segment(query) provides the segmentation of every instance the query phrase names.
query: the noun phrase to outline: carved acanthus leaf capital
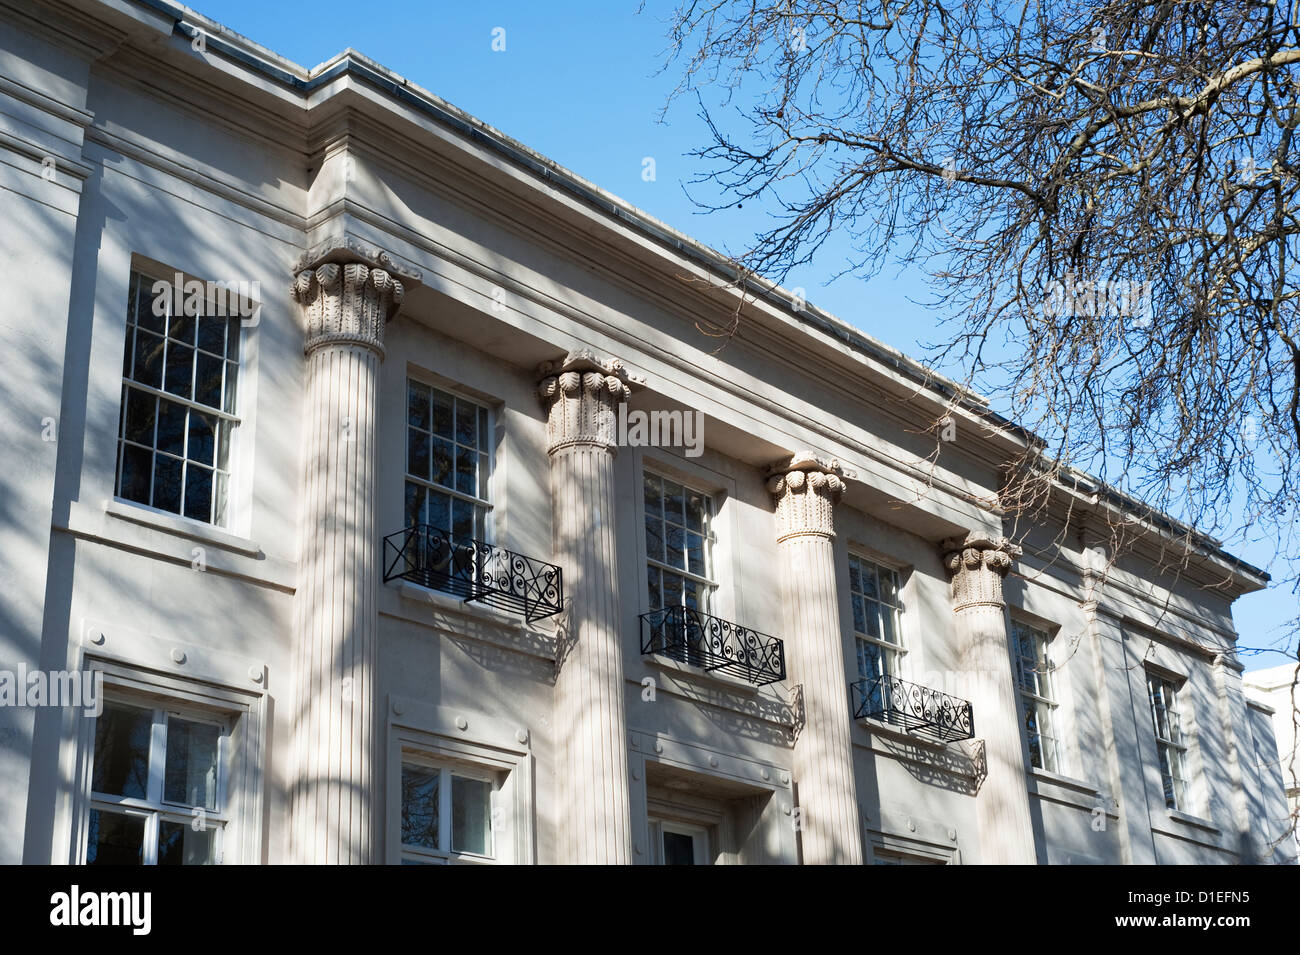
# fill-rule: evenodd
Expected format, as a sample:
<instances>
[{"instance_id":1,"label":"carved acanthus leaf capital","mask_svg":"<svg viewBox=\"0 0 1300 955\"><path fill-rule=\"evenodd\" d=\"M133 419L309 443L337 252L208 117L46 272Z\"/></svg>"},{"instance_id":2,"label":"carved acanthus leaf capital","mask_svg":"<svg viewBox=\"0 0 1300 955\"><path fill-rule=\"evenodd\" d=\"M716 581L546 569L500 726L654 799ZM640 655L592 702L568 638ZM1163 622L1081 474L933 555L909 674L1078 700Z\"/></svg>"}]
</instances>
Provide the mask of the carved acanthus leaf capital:
<instances>
[{"instance_id":1,"label":"carved acanthus leaf capital","mask_svg":"<svg viewBox=\"0 0 1300 955\"><path fill-rule=\"evenodd\" d=\"M579 444L593 444L613 449L616 443L616 416L618 406L629 398L634 389L645 384L645 379L631 375L618 359L601 359L588 350L574 350L560 360L544 362L539 368L538 395L548 414L548 451L552 453L564 447Z\"/></svg>"},{"instance_id":2,"label":"carved acanthus leaf capital","mask_svg":"<svg viewBox=\"0 0 1300 955\"><path fill-rule=\"evenodd\" d=\"M993 538L972 533L963 538L957 537L944 540L941 546L944 556L944 565L951 578L951 589L954 612L970 607L983 606L1004 607L1003 582L1015 559L1021 555L1022 549L1005 537Z\"/></svg>"},{"instance_id":3,"label":"carved acanthus leaf capital","mask_svg":"<svg viewBox=\"0 0 1300 955\"><path fill-rule=\"evenodd\" d=\"M305 352L309 353L319 347L329 344L363 345L384 356L383 341L384 324L397 312L405 293L404 285L386 271L360 262L339 263L328 262L298 273L291 287L293 298L303 307L305 322Z\"/></svg>"},{"instance_id":4,"label":"carved acanthus leaf capital","mask_svg":"<svg viewBox=\"0 0 1300 955\"><path fill-rule=\"evenodd\" d=\"M834 507L842 497L846 487L838 461L818 459L812 452L803 451L769 467L767 488L774 501L778 525L778 542L795 536L811 534L830 538L834 536Z\"/></svg>"}]
</instances>

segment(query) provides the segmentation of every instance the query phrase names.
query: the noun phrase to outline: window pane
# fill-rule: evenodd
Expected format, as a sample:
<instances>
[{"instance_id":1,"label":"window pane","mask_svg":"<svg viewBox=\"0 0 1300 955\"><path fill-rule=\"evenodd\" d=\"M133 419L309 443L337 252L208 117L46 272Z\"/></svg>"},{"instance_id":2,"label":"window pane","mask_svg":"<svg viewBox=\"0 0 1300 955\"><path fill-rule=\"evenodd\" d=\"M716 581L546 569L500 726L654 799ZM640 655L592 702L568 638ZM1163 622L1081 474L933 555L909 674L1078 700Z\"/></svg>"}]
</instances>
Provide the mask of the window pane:
<instances>
[{"instance_id":1,"label":"window pane","mask_svg":"<svg viewBox=\"0 0 1300 955\"><path fill-rule=\"evenodd\" d=\"M430 480L435 483L448 488L453 487L453 445L447 441L438 439L433 442Z\"/></svg>"},{"instance_id":2,"label":"window pane","mask_svg":"<svg viewBox=\"0 0 1300 955\"><path fill-rule=\"evenodd\" d=\"M149 446L153 446L157 398L136 389L126 388L126 412L124 435L127 440Z\"/></svg>"},{"instance_id":3,"label":"window pane","mask_svg":"<svg viewBox=\"0 0 1300 955\"><path fill-rule=\"evenodd\" d=\"M664 479L663 484L664 492L663 503L666 521L682 524L684 520L684 492L682 486L676 483Z\"/></svg>"},{"instance_id":4,"label":"window pane","mask_svg":"<svg viewBox=\"0 0 1300 955\"><path fill-rule=\"evenodd\" d=\"M406 526L410 527L425 522L426 518L424 508L426 492L423 487L412 482L407 482L405 486L406 494Z\"/></svg>"},{"instance_id":5,"label":"window pane","mask_svg":"<svg viewBox=\"0 0 1300 955\"><path fill-rule=\"evenodd\" d=\"M221 472L215 472L215 479L213 509L213 522L219 525L225 525L227 518L228 490L228 476Z\"/></svg>"},{"instance_id":6,"label":"window pane","mask_svg":"<svg viewBox=\"0 0 1300 955\"><path fill-rule=\"evenodd\" d=\"M707 576L705 539L699 534L688 532L686 536L687 552L687 568L690 572L703 576Z\"/></svg>"},{"instance_id":7,"label":"window pane","mask_svg":"<svg viewBox=\"0 0 1300 955\"><path fill-rule=\"evenodd\" d=\"M866 633L867 629L865 605L862 597L857 594L852 594L852 605L855 631L859 633Z\"/></svg>"},{"instance_id":8,"label":"window pane","mask_svg":"<svg viewBox=\"0 0 1300 955\"><path fill-rule=\"evenodd\" d=\"M225 342L227 335L227 325L231 319L217 316L199 318L197 347L218 357L224 357Z\"/></svg>"},{"instance_id":9,"label":"window pane","mask_svg":"<svg viewBox=\"0 0 1300 955\"><path fill-rule=\"evenodd\" d=\"M851 591L858 593L862 593L862 585L860 565L856 558L850 557L849 563L850 575L850 583Z\"/></svg>"},{"instance_id":10,"label":"window pane","mask_svg":"<svg viewBox=\"0 0 1300 955\"><path fill-rule=\"evenodd\" d=\"M222 359L199 352L196 356L196 371L194 401L216 409L221 406L222 376L225 363Z\"/></svg>"},{"instance_id":11,"label":"window pane","mask_svg":"<svg viewBox=\"0 0 1300 955\"><path fill-rule=\"evenodd\" d=\"M666 547L665 563L677 568L685 568L684 539L684 531L681 526L668 522L665 527Z\"/></svg>"},{"instance_id":12,"label":"window pane","mask_svg":"<svg viewBox=\"0 0 1300 955\"><path fill-rule=\"evenodd\" d=\"M473 448L477 447L477 422L476 407L468 402L456 401L456 442Z\"/></svg>"},{"instance_id":13,"label":"window pane","mask_svg":"<svg viewBox=\"0 0 1300 955\"><path fill-rule=\"evenodd\" d=\"M647 556L652 559L662 561L664 557L664 537L662 520L647 513L645 524Z\"/></svg>"},{"instance_id":14,"label":"window pane","mask_svg":"<svg viewBox=\"0 0 1300 955\"><path fill-rule=\"evenodd\" d=\"M213 466L216 438L217 418L193 410L189 415L187 457L192 461L196 461L207 466Z\"/></svg>"},{"instance_id":15,"label":"window pane","mask_svg":"<svg viewBox=\"0 0 1300 955\"><path fill-rule=\"evenodd\" d=\"M132 798L147 798L148 762L153 711L109 702L97 720L92 773L92 792Z\"/></svg>"},{"instance_id":16,"label":"window pane","mask_svg":"<svg viewBox=\"0 0 1300 955\"><path fill-rule=\"evenodd\" d=\"M433 491L427 491L426 522L446 534L450 534L452 530L451 509L451 499L449 495Z\"/></svg>"},{"instance_id":17,"label":"window pane","mask_svg":"<svg viewBox=\"0 0 1300 955\"><path fill-rule=\"evenodd\" d=\"M427 431L431 430L430 407L428 390L424 386L408 380L408 422L411 426Z\"/></svg>"},{"instance_id":18,"label":"window pane","mask_svg":"<svg viewBox=\"0 0 1300 955\"><path fill-rule=\"evenodd\" d=\"M491 785L488 781L469 779L452 775L452 850L491 855Z\"/></svg>"},{"instance_id":19,"label":"window pane","mask_svg":"<svg viewBox=\"0 0 1300 955\"><path fill-rule=\"evenodd\" d=\"M474 513L476 508L470 503L458 498L452 498L452 535L459 539L473 539L475 534Z\"/></svg>"},{"instance_id":20,"label":"window pane","mask_svg":"<svg viewBox=\"0 0 1300 955\"><path fill-rule=\"evenodd\" d=\"M165 380L164 390L183 398L191 398L191 382L193 371L194 352L192 347L169 340L167 344Z\"/></svg>"},{"instance_id":21,"label":"window pane","mask_svg":"<svg viewBox=\"0 0 1300 955\"><path fill-rule=\"evenodd\" d=\"M473 496L476 490L477 483L475 469L477 453L471 450L458 446L456 450L456 469L455 486L457 491Z\"/></svg>"},{"instance_id":22,"label":"window pane","mask_svg":"<svg viewBox=\"0 0 1300 955\"><path fill-rule=\"evenodd\" d=\"M186 465L184 517L209 522L212 515L212 481L213 471L198 464L191 463Z\"/></svg>"},{"instance_id":23,"label":"window pane","mask_svg":"<svg viewBox=\"0 0 1300 955\"><path fill-rule=\"evenodd\" d=\"M172 717L168 719L167 734L164 799L169 802L181 803L213 810L217 809L217 779L221 730L219 726Z\"/></svg>"},{"instance_id":24,"label":"window pane","mask_svg":"<svg viewBox=\"0 0 1300 955\"><path fill-rule=\"evenodd\" d=\"M453 400L451 396L436 389L430 389L433 433L438 436L448 439L453 438Z\"/></svg>"},{"instance_id":25,"label":"window pane","mask_svg":"<svg viewBox=\"0 0 1300 955\"><path fill-rule=\"evenodd\" d=\"M402 799L401 840L404 844L438 850L440 770L402 763Z\"/></svg>"},{"instance_id":26,"label":"window pane","mask_svg":"<svg viewBox=\"0 0 1300 955\"><path fill-rule=\"evenodd\" d=\"M162 378L164 338L146 332L142 329L137 329L135 337L135 351L133 381L155 388L162 388Z\"/></svg>"},{"instance_id":27,"label":"window pane","mask_svg":"<svg viewBox=\"0 0 1300 955\"><path fill-rule=\"evenodd\" d=\"M92 810L90 814L86 858L88 865L141 865L145 821L143 817L97 810Z\"/></svg>"},{"instance_id":28,"label":"window pane","mask_svg":"<svg viewBox=\"0 0 1300 955\"><path fill-rule=\"evenodd\" d=\"M693 531L702 533L705 529L707 509L706 500L699 492L688 491L686 498L686 527Z\"/></svg>"},{"instance_id":29,"label":"window pane","mask_svg":"<svg viewBox=\"0 0 1300 955\"><path fill-rule=\"evenodd\" d=\"M649 608L652 610L658 610L665 606L663 602L660 583L660 569L653 567L648 567Z\"/></svg>"},{"instance_id":30,"label":"window pane","mask_svg":"<svg viewBox=\"0 0 1300 955\"><path fill-rule=\"evenodd\" d=\"M222 410L229 414L235 414L237 409L237 381L238 363L230 361L226 361L225 390ZM237 327L237 323L232 323L232 326Z\"/></svg>"},{"instance_id":31,"label":"window pane","mask_svg":"<svg viewBox=\"0 0 1300 955\"><path fill-rule=\"evenodd\" d=\"M132 317L139 326L160 334L164 331L167 312L171 310L170 294L171 290L170 284L155 297L153 291L154 279L137 274L133 277L137 284Z\"/></svg>"},{"instance_id":32,"label":"window pane","mask_svg":"<svg viewBox=\"0 0 1300 955\"><path fill-rule=\"evenodd\" d=\"M161 821L159 825L158 865L209 865L215 863L215 829L209 826L196 831L193 823L181 823L170 821Z\"/></svg>"},{"instance_id":33,"label":"window pane","mask_svg":"<svg viewBox=\"0 0 1300 955\"><path fill-rule=\"evenodd\" d=\"M179 459L157 454L155 460L153 499L153 507L176 513L181 513L181 495L182 463Z\"/></svg>"},{"instance_id":34,"label":"window pane","mask_svg":"<svg viewBox=\"0 0 1300 955\"><path fill-rule=\"evenodd\" d=\"M184 406L169 400L160 400L160 414L157 431L157 450L180 457L184 454L186 430L187 410Z\"/></svg>"},{"instance_id":35,"label":"window pane","mask_svg":"<svg viewBox=\"0 0 1300 955\"><path fill-rule=\"evenodd\" d=\"M196 326L195 318L182 313L178 314L173 313L170 317L167 334L169 338L192 346L194 342Z\"/></svg>"},{"instance_id":36,"label":"window pane","mask_svg":"<svg viewBox=\"0 0 1300 955\"><path fill-rule=\"evenodd\" d=\"M656 475L645 474L643 478L645 505L647 515L655 515L662 516L662 493L660 480Z\"/></svg>"},{"instance_id":37,"label":"window pane","mask_svg":"<svg viewBox=\"0 0 1300 955\"><path fill-rule=\"evenodd\" d=\"M407 469L409 474L427 480L430 474L431 450L431 439L429 435L419 430L408 429L408 456Z\"/></svg>"},{"instance_id":38,"label":"window pane","mask_svg":"<svg viewBox=\"0 0 1300 955\"><path fill-rule=\"evenodd\" d=\"M489 434L488 414L485 408L480 407L478 410L478 429L479 433L478 444L479 449L491 449L491 438Z\"/></svg>"},{"instance_id":39,"label":"window pane","mask_svg":"<svg viewBox=\"0 0 1300 955\"><path fill-rule=\"evenodd\" d=\"M127 444L123 449L122 470L118 493L121 498L147 505L150 500L150 492L152 455L150 451Z\"/></svg>"},{"instance_id":40,"label":"window pane","mask_svg":"<svg viewBox=\"0 0 1300 955\"><path fill-rule=\"evenodd\" d=\"M664 830L663 835L664 865L695 865L694 846L694 839L691 835Z\"/></svg>"}]
</instances>

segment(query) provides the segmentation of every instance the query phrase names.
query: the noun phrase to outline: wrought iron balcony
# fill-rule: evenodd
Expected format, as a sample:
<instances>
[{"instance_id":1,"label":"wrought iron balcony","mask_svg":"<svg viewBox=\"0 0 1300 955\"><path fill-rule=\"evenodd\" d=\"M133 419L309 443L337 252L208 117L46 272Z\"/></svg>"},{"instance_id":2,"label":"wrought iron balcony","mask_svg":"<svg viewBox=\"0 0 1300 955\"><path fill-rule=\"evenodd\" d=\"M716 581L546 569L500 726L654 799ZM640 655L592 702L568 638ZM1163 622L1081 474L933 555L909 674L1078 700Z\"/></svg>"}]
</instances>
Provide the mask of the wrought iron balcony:
<instances>
[{"instance_id":1,"label":"wrought iron balcony","mask_svg":"<svg viewBox=\"0 0 1300 955\"><path fill-rule=\"evenodd\" d=\"M384 582L398 578L462 597L465 602L477 602L523 614L529 623L561 612L563 604L562 573L559 567L472 539L453 537L443 530L432 525L422 524L409 527L384 538Z\"/></svg>"},{"instance_id":2,"label":"wrought iron balcony","mask_svg":"<svg viewBox=\"0 0 1300 955\"><path fill-rule=\"evenodd\" d=\"M973 709L968 701L890 676L881 676L852 683L854 698L854 715L855 719L870 718L901 726L909 730L945 743L974 737Z\"/></svg>"},{"instance_id":3,"label":"wrought iron balcony","mask_svg":"<svg viewBox=\"0 0 1300 955\"><path fill-rule=\"evenodd\" d=\"M786 676L783 643L780 639L753 631L731 622L683 606L674 606L641 615L643 653L656 653L705 670L730 673L759 686L783 680Z\"/></svg>"}]
</instances>

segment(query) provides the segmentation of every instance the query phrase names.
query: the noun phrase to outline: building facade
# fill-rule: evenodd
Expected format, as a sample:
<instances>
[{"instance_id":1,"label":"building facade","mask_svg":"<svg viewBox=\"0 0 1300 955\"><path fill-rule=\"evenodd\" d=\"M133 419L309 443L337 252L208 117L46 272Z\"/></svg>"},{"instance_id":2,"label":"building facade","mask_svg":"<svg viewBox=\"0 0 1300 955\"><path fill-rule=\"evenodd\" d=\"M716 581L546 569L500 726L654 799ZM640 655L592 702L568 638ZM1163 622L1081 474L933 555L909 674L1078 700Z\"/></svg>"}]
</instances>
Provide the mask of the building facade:
<instances>
[{"instance_id":1,"label":"building facade","mask_svg":"<svg viewBox=\"0 0 1300 955\"><path fill-rule=\"evenodd\" d=\"M1263 725L1252 733L1256 746L1254 757L1261 778L1274 777L1274 783L1263 790L1258 818L1270 821L1261 830L1261 837L1268 842L1292 840L1294 850L1300 850L1300 834L1295 823L1300 816L1300 748L1297 744L1296 727L1300 712L1296 664L1287 663L1245 674L1243 681L1250 720ZM1279 786L1285 795L1285 802L1278 802L1276 796ZM1274 749L1267 746L1270 735L1276 742Z\"/></svg>"},{"instance_id":2,"label":"building facade","mask_svg":"<svg viewBox=\"0 0 1300 955\"><path fill-rule=\"evenodd\" d=\"M21 695L0 711L0 861L39 863L1211 863L1295 858L1259 827L1260 801L1285 798L1251 754L1274 745L1267 722L1248 718L1230 606L1267 577L1206 542L1190 553L1086 479L1059 488L1052 509L1013 544L996 493L1027 436L927 369L778 288L735 288L720 257L351 50L309 71L167 0L72 0L1 8L0 93L7 408L0 663ZM1131 522L1134 545L1115 555L1103 545L1116 518ZM82 706L55 698L81 679Z\"/></svg>"}]
</instances>

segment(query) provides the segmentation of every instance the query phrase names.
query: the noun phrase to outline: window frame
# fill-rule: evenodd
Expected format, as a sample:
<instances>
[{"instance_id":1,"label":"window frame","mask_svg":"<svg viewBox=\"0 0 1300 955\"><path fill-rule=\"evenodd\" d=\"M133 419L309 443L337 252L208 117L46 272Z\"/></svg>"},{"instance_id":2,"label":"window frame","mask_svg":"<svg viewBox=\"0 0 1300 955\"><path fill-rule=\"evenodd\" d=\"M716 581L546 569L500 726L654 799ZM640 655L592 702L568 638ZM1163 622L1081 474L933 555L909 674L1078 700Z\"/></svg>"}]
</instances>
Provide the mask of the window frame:
<instances>
[{"instance_id":1,"label":"window frame","mask_svg":"<svg viewBox=\"0 0 1300 955\"><path fill-rule=\"evenodd\" d=\"M139 328L136 291L138 278L141 285L165 282L172 289L177 274L185 281L203 281L174 269L172 278L161 278L159 266L132 262L128 270L126 310L121 328L124 365L129 347L130 369L124 369L118 380L118 416L114 434L115 448L112 499L123 504L205 526L231 530L236 525L240 436L246 416L243 411L250 384L247 376L249 343L244 322L241 316L227 316L226 321L236 323L235 343L239 355L233 361L237 375L234 387L233 411L224 408L228 384L228 369L232 361L228 354L221 355L223 367L221 409L166 391L166 356L162 372L162 389L135 379L135 329ZM218 429L214 438L213 463L209 466L194 458L194 463L212 471L212 486L207 520L185 514L185 489L188 481L190 429L187 416L192 411L216 419ZM159 454L179 460L182 466L181 503L179 512L154 505L155 467L153 457ZM122 494L123 464L127 445L150 453L150 483L148 503L137 501ZM126 438L128 396L133 390L155 400L152 445L146 446ZM164 400L183 407L187 413L180 456L160 450L158 444L158 427ZM225 510L221 520L216 520L217 476L223 469L226 477ZM220 468L220 433L223 423L228 429L226 468ZM169 295L167 299L166 327L161 337L164 342L175 341L167 332L173 313L174 299ZM192 359L190 390L192 394L197 364L197 357ZM200 352L196 338L191 350ZM230 339L227 331L226 349L228 353Z\"/></svg>"},{"instance_id":2,"label":"window frame","mask_svg":"<svg viewBox=\"0 0 1300 955\"><path fill-rule=\"evenodd\" d=\"M1013 663L1022 726L1030 768L1059 775L1064 773L1064 747L1060 732L1061 720L1058 682L1055 677L1057 669L1051 661L1050 647L1056 635L1052 629L1012 616L1011 623L1015 652ZM1028 632L1034 646L1034 666L1032 671L1036 676L1033 689L1028 686L1022 678L1025 660L1017 627ZM1050 741L1050 760L1044 756L1042 766L1034 764L1034 747L1029 735L1028 718L1031 706L1037 731L1038 753L1045 754L1043 740Z\"/></svg>"},{"instance_id":3,"label":"window frame","mask_svg":"<svg viewBox=\"0 0 1300 955\"><path fill-rule=\"evenodd\" d=\"M105 710L110 703L151 713L150 736L146 762L148 775L145 798L97 792L93 789L94 749L101 714L89 720L88 735L91 745L86 763L85 828L74 848L76 864L87 865L90 812L97 812L145 818L141 849L141 865L157 865L160 828L165 821L190 826L197 817L213 830L212 864L223 865L227 829L232 823L230 787L234 717L168 700L150 699L117 691L106 691L103 700ZM166 753L168 730L173 718L219 727L216 783L213 809L167 800L165 796Z\"/></svg>"},{"instance_id":4,"label":"window frame","mask_svg":"<svg viewBox=\"0 0 1300 955\"><path fill-rule=\"evenodd\" d=\"M415 862L419 864L500 864L501 856L496 821L501 810L498 794L501 789L501 771L482 766L448 759L403 746L400 754L398 804L398 836L397 847L400 864ZM438 848L406 844L401 838L402 794L400 788L401 775L407 765L439 771ZM455 849L453 845L453 791L452 781L453 777L489 783L488 820L489 853L485 854Z\"/></svg>"},{"instance_id":5,"label":"window frame","mask_svg":"<svg viewBox=\"0 0 1300 955\"><path fill-rule=\"evenodd\" d=\"M403 419L401 504L404 527L409 517L406 512L407 485L414 482L427 492L434 492L467 502L473 507L482 509L482 543L494 544L496 540L495 525L494 483L497 469L495 432L496 428L496 408L488 401L466 394L463 390L415 373L414 369L408 368L404 376L403 393ZM451 396L454 402L464 402L484 413L485 446L473 450L485 459L488 474L478 482L487 492L487 498L481 498L412 474L409 468L411 457L411 435L413 430L423 431L410 423L411 389L413 383L430 391L436 390ZM453 434L452 447L467 447L457 442ZM442 440L430 430L431 438ZM453 406L453 432L456 414Z\"/></svg>"},{"instance_id":6,"label":"window frame","mask_svg":"<svg viewBox=\"0 0 1300 955\"><path fill-rule=\"evenodd\" d=\"M1147 669L1146 676L1149 710L1151 714L1153 735L1156 745L1157 764L1161 777L1162 792L1167 810L1187 813L1191 811L1189 798L1190 784L1187 773L1190 757L1190 744L1184 726L1186 715L1181 711L1179 698L1185 681L1180 683L1160 673ZM1159 718L1154 690L1155 686L1160 686L1166 726L1174 730L1167 737L1161 735ZM1165 765L1171 767L1166 784Z\"/></svg>"},{"instance_id":7,"label":"window frame","mask_svg":"<svg viewBox=\"0 0 1300 955\"><path fill-rule=\"evenodd\" d=\"M668 606L663 600L663 574L668 573L695 584L704 597L703 606L697 607L698 612L708 615L719 615L718 601L720 586L717 570L717 535L715 530L719 511L715 492L706 490L689 481L672 476L643 461L640 470L640 489L639 502L641 546L644 562L641 577L648 611L666 610ZM661 501L663 496L663 482L669 481L682 487L684 497L689 491L703 498L705 506L704 558L706 574L701 575L684 568L675 567L665 561L651 556L646 538L646 522L651 516L646 507L646 480L652 476L660 481ZM660 583L659 606L655 607L650 588L648 571L652 568L658 571ZM665 554L668 518L665 510L659 518L665 528ZM683 524L676 524L686 533L694 533ZM684 600L679 606L686 607Z\"/></svg>"},{"instance_id":8,"label":"window frame","mask_svg":"<svg viewBox=\"0 0 1300 955\"><path fill-rule=\"evenodd\" d=\"M862 671L864 658L861 644L873 645L879 648L885 665L881 676L894 679L904 679L910 648L904 634L906 604L903 595L904 586L902 569L858 549L850 549L847 554L849 623L854 639L854 663L858 681L875 678ZM853 607L855 597L863 601L865 614L867 601L873 602L892 611L893 629L897 642L891 642L858 630ZM860 590L854 590L852 583L855 561L858 565L859 580L863 564L870 566L876 574L878 586L880 572L887 572L893 580L895 603L889 603L879 595L873 599ZM892 655L893 667L889 662Z\"/></svg>"}]
</instances>

